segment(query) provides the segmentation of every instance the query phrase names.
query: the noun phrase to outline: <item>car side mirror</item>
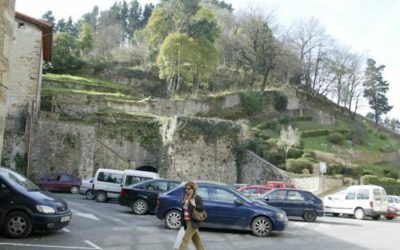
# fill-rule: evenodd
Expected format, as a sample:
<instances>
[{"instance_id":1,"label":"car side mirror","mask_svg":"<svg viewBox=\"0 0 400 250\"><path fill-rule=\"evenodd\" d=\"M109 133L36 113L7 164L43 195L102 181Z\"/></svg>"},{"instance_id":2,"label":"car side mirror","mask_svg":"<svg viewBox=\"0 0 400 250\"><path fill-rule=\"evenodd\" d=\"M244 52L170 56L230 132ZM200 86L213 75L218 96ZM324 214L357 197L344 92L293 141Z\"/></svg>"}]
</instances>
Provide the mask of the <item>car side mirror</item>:
<instances>
[{"instance_id":1,"label":"car side mirror","mask_svg":"<svg viewBox=\"0 0 400 250\"><path fill-rule=\"evenodd\" d=\"M265 201L269 201L269 197L267 196L265 197L264 198Z\"/></svg>"},{"instance_id":2,"label":"car side mirror","mask_svg":"<svg viewBox=\"0 0 400 250\"><path fill-rule=\"evenodd\" d=\"M244 204L243 200L239 199L236 199L234 202L235 205L240 206L244 205Z\"/></svg>"},{"instance_id":3,"label":"car side mirror","mask_svg":"<svg viewBox=\"0 0 400 250\"><path fill-rule=\"evenodd\" d=\"M329 195L328 200L332 200L332 197L330 196Z\"/></svg>"}]
</instances>

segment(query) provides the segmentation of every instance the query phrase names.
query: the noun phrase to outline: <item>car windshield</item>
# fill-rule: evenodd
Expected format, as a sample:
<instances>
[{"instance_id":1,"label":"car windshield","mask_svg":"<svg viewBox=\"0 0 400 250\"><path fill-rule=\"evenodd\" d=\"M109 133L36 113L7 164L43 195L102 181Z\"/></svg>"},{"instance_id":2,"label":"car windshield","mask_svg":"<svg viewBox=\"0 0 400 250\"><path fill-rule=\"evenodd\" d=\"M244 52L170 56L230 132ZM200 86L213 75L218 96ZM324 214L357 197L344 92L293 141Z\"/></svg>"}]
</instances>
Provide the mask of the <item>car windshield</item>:
<instances>
[{"instance_id":1,"label":"car windshield","mask_svg":"<svg viewBox=\"0 0 400 250\"><path fill-rule=\"evenodd\" d=\"M6 176L7 179L14 184L25 189L29 191L35 191L39 190L38 186L26 177L22 175L12 171L8 170Z\"/></svg>"}]
</instances>

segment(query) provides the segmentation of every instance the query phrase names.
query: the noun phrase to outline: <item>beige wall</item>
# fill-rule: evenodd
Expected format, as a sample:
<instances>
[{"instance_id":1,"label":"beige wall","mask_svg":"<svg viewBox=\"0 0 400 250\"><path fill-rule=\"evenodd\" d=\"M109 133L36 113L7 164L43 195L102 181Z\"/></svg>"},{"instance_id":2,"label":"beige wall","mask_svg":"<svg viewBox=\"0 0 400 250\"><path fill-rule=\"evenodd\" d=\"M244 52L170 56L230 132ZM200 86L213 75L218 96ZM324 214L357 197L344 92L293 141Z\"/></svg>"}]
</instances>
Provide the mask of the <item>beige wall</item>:
<instances>
[{"instance_id":1,"label":"beige wall","mask_svg":"<svg viewBox=\"0 0 400 250\"><path fill-rule=\"evenodd\" d=\"M40 84L42 56L42 32L38 27L29 23L16 19L15 22L15 38L12 45L13 53L10 61L10 65L14 65L10 69L12 84L9 89L8 100L8 117L12 119L21 117L25 117L29 107L37 98L40 91ZM11 123L10 127L14 127Z\"/></svg>"},{"instance_id":2,"label":"beige wall","mask_svg":"<svg viewBox=\"0 0 400 250\"><path fill-rule=\"evenodd\" d=\"M15 0L0 0L0 160L1 158L3 141L3 137L5 125L6 110L8 90L10 86L10 64L11 44L13 36L14 13L15 11Z\"/></svg>"}]
</instances>

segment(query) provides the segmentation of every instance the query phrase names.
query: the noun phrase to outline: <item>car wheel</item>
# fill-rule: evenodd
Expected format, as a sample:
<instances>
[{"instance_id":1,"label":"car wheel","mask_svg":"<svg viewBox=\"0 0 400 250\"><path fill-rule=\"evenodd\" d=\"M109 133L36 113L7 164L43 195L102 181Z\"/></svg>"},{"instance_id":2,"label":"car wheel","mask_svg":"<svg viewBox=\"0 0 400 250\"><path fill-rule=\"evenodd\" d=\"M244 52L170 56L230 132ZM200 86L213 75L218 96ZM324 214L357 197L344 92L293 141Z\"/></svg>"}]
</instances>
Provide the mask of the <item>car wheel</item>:
<instances>
[{"instance_id":1,"label":"car wheel","mask_svg":"<svg viewBox=\"0 0 400 250\"><path fill-rule=\"evenodd\" d=\"M136 199L132 205L132 210L135 214L142 215L147 213L148 209L148 204L145 200L141 199Z\"/></svg>"},{"instance_id":2,"label":"car wheel","mask_svg":"<svg viewBox=\"0 0 400 250\"><path fill-rule=\"evenodd\" d=\"M165 224L166 228L170 229L177 230L180 228L181 224L181 212L177 210L172 210L168 212L167 213L164 219L165 220Z\"/></svg>"},{"instance_id":3,"label":"car wheel","mask_svg":"<svg viewBox=\"0 0 400 250\"><path fill-rule=\"evenodd\" d=\"M107 195L106 193L102 191L98 191L97 193L96 191L95 198L97 202L106 202L107 200Z\"/></svg>"},{"instance_id":4,"label":"car wheel","mask_svg":"<svg viewBox=\"0 0 400 250\"><path fill-rule=\"evenodd\" d=\"M332 216L337 217L341 214L338 213L332 213Z\"/></svg>"},{"instance_id":5,"label":"car wheel","mask_svg":"<svg viewBox=\"0 0 400 250\"><path fill-rule=\"evenodd\" d=\"M357 208L354 213L354 217L359 220L363 220L365 216L365 213L363 209L361 208Z\"/></svg>"},{"instance_id":6,"label":"car wheel","mask_svg":"<svg viewBox=\"0 0 400 250\"><path fill-rule=\"evenodd\" d=\"M90 200L92 200L96 197L95 196L92 190L88 190L87 192L86 190L86 198Z\"/></svg>"},{"instance_id":7,"label":"car wheel","mask_svg":"<svg viewBox=\"0 0 400 250\"><path fill-rule=\"evenodd\" d=\"M308 210L306 211L305 211L303 215L303 219L308 222L315 222L317 218L317 213L316 215L315 211L312 211Z\"/></svg>"},{"instance_id":8,"label":"car wheel","mask_svg":"<svg viewBox=\"0 0 400 250\"><path fill-rule=\"evenodd\" d=\"M74 186L70 188L70 192L73 194L77 194L79 190L79 187L75 186Z\"/></svg>"},{"instance_id":9,"label":"car wheel","mask_svg":"<svg viewBox=\"0 0 400 250\"><path fill-rule=\"evenodd\" d=\"M375 215L377 216L372 216L372 219L375 220L379 220L381 216L379 215Z\"/></svg>"},{"instance_id":10,"label":"car wheel","mask_svg":"<svg viewBox=\"0 0 400 250\"><path fill-rule=\"evenodd\" d=\"M8 215L5 219L4 227L6 235L11 238L22 238L26 237L31 233L32 229L32 225L30 217L25 213L24 212L16 211L18 212L13 212Z\"/></svg>"},{"instance_id":11,"label":"car wheel","mask_svg":"<svg viewBox=\"0 0 400 250\"><path fill-rule=\"evenodd\" d=\"M266 237L270 235L272 231L272 222L267 217L261 216L254 219L251 225L251 228L254 235L260 237Z\"/></svg>"}]
</instances>

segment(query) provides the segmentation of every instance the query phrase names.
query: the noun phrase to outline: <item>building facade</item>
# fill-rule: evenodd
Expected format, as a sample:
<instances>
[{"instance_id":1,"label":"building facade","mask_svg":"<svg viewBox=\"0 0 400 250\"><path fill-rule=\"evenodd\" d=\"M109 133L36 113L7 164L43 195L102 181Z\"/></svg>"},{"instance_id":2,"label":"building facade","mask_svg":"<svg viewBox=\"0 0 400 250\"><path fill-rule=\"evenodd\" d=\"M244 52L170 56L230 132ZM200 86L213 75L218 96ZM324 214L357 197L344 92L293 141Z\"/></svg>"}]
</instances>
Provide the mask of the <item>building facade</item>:
<instances>
[{"instance_id":1,"label":"building facade","mask_svg":"<svg viewBox=\"0 0 400 250\"><path fill-rule=\"evenodd\" d=\"M2 154L3 141L3 137L5 126L6 113L7 109L8 92L10 84L10 68L11 46L13 35L14 20L15 4L15 0L0 0L0 159Z\"/></svg>"}]
</instances>

